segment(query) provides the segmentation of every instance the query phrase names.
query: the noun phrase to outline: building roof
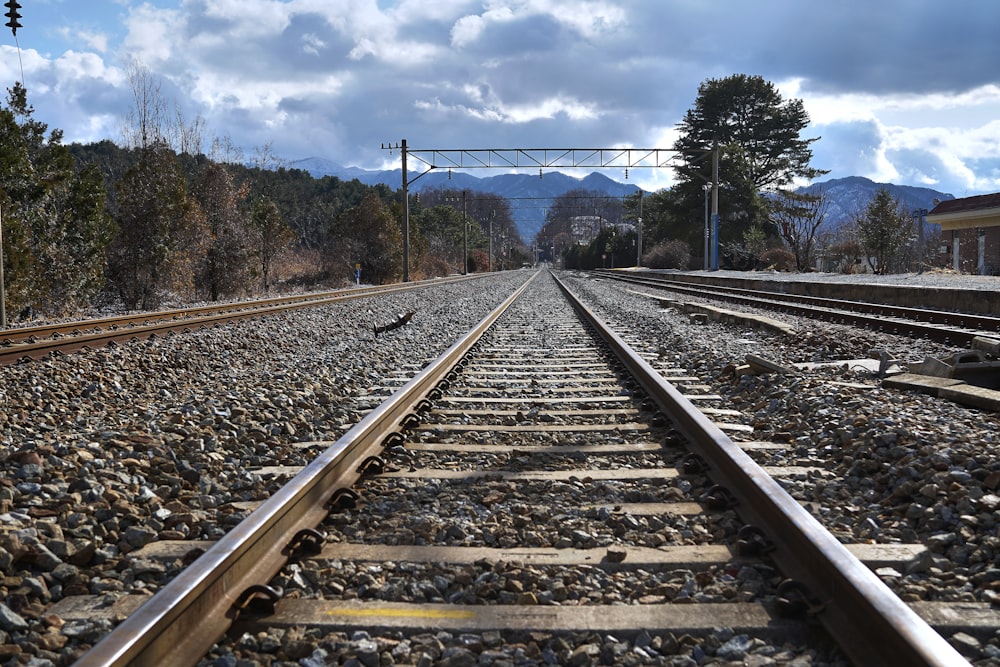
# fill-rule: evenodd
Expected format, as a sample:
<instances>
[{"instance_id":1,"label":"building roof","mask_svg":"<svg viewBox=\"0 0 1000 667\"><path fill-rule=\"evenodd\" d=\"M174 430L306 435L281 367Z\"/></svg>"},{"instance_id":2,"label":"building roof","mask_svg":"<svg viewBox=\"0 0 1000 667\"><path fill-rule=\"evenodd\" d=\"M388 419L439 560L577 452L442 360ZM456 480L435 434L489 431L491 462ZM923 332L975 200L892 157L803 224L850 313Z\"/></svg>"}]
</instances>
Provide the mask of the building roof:
<instances>
[{"instance_id":1,"label":"building roof","mask_svg":"<svg viewBox=\"0 0 1000 667\"><path fill-rule=\"evenodd\" d=\"M927 215L927 221L934 224L939 224L943 231L975 228L1000 227L1000 193L994 193L939 202Z\"/></svg>"},{"instance_id":2,"label":"building roof","mask_svg":"<svg viewBox=\"0 0 1000 667\"><path fill-rule=\"evenodd\" d=\"M991 194L981 195L950 200L940 202L930 211L930 215L944 214L975 211L985 209L1000 208L1000 193L993 193Z\"/></svg>"}]
</instances>

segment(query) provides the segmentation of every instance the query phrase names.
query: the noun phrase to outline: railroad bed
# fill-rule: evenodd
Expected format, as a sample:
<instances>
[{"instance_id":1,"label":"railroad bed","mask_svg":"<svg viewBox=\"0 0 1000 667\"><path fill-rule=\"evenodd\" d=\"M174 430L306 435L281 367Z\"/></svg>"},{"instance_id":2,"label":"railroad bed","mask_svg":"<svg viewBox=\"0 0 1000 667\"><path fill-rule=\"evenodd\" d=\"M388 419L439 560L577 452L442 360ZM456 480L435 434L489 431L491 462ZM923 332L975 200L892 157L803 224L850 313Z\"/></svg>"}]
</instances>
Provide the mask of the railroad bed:
<instances>
[{"instance_id":1,"label":"railroad bed","mask_svg":"<svg viewBox=\"0 0 1000 667\"><path fill-rule=\"evenodd\" d=\"M39 618L48 629L44 635L29 633L24 644L23 620L7 631L12 644L49 646L59 636L80 638L83 642L97 638L105 621L99 621L105 613L109 618L121 618L121 612L112 609L111 600L122 598L121 592L154 588L165 573L176 572L185 558L212 544L203 540L220 535L219 527L235 525L231 519L242 516L256 503L234 502L241 496L249 501L257 493L272 494L280 481L295 470L280 465L300 461L316 452L315 443L308 442L308 426L320 434L341 432L339 425L350 419L350 410L370 410L382 390L376 387L359 392L366 380L384 383L387 390L409 380L421 367L421 353L439 347L446 338L437 333L441 316L451 316L465 310L462 298L456 290L443 298L431 290L421 315L404 329L372 340L369 323L367 337L351 333L352 325L340 327L345 313L335 309L329 316L307 318L318 334L308 336L318 353L318 364L310 360L288 365L287 370L267 369L254 382L257 392L240 393L238 378L247 376L242 364L261 354L254 352L255 345L274 340L268 333L269 326L260 327L261 334L240 335L240 343L214 351L205 342L225 339L225 332L197 333L172 340L125 346L100 353L86 353L81 359L51 359L35 367L12 367L6 370L6 405L26 405L13 390L19 376L31 377L26 393L39 402L45 401L49 415L62 414L60 426L51 418L43 418L42 427L28 436L33 413L26 407L7 411L4 441L10 443L11 425L19 442L28 444L7 461L15 461L16 483L3 497L6 507L20 507L28 500L28 509L0 516L6 535L20 535L29 551L3 552L6 574L16 574L8 567L11 555L20 567L26 557L39 578L34 586L23 575L6 576L5 585L12 594L6 601L23 614L34 629ZM948 429L942 431L951 446L939 453L925 453L929 443L936 441L933 429L942 422L933 412L942 409L921 396L903 399L901 394L877 390L863 370L860 374L846 367L830 374L815 370L796 377L744 377L736 382L722 371L746 350L770 349L766 356L788 362L782 355L819 360L834 353L850 353L871 348L870 336L847 333L844 328L817 325L816 330L791 340L760 333L740 333L734 326L692 325L685 317L675 318L647 298L608 287L603 282L570 275L570 281L643 351L657 369L686 391L704 399L699 405L726 406L726 409L707 408L710 413L740 427L732 431L733 437L747 442L745 446L763 464L786 469L781 483L803 502L847 543L860 538L865 542L904 543L936 537L929 545L933 553L919 556L920 565L900 559L899 554L881 560L864 559L881 572L881 576L911 602L932 600L970 601L991 599L989 570L979 563L990 556L989 527L992 521L986 504L990 493L977 490L994 488L988 458L978 463L964 453L976 451L967 431L985 424L982 415L952 406L946 407ZM553 641L560 651L589 646L574 655L578 665L605 655L619 656L623 662L648 661L652 665L680 657L691 660L740 635L735 627L731 638L725 629L704 635L709 639L695 641L697 632L690 633L691 639L676 635L677 647L671 645L668 632L648 631L634 636L625 632L554 633L551 638L530 634L519 643L499 631L448 631L445 635L427 632L413 635L419 646L402 643L403 628L377 629L379 625L362 616L345 625L351 631L320 627L262 630L259 625L251 634L234 636L214 651L220 656L217 664L235 664L234 654L263 650L262 663L273 661L280 654L309 660L312 651L321 651L313 658L321 661L323 651L336 648L339 658L357 650L366 665L387 647L400 647L395 656L390 652L379 659L405 662L418 659L420 650L430 655L454 654L454 664L465 664L470 656L459 648L476 650L485 642L488 656L513 656L511 659L521 662L546 661L559 652L553 647L543 658L540 640ZM657 508L660 502L641 497L628 497L624 503L588 503L587 512L603 512L594 519L590 514L581 514L584 523L567 537L551 529L539 529L542 520L554 514L564 522L569 514L549 511L531 503L530 496L514 494L522 514L495 512L496 522L477 531L469 528L481 524L448 516L452 546L463 546L465 541L483 540L489 535L518 535L533 531L552 541L563 540L556 550L565 554L582 550L584 567L592 567L591 559L597 555L607 562L594 570L597 584L612 592L585 598L590 606L601 607L605 602L625 607L623 603L638 602L634 607L656 607L658 605L672 610L703 605L677 604L666 600L672 595L692 596L701 602L710 602L714 592L701 590L699 581L705 573L732 561L731 551L708 564L668 559L641 561L638 574L668 582L665 589L636 598L631 585L638 573L633 570L645 546L626 544L623 553L611 543L589 544L584 536L603 540L607 534L593 528L620 520L611 533L623 532L627 541L644 537L653 545L662 539L688 539L672 531L674 524L660 528L646 528L650 519L664 516L701 497L665 499L653 515L643 512L642 507ZM478 604L479 583L468 572L481 570L489 561L460 552L427 564L408 549L409 560L401 560L398 555L382 563L365 562L356 566L346 552L301 558L276 581L287 584L279 612L286 603L311 595L305 585L325 569L337 569L344 565L343 581L334 580L331 591L322 594L346 605L370 601L373 591L393 589L393 580L403 576L398 571L385 569L402 567L418 586L413 600L400 599L397 604L416 604L422 594L433 606L461 606L470 600L448 600L449 581L457 581L462 591L450 591L451 594L473 596L476 606L514 606L535 611L574 606L570 595L578 595L582 587L567 592L562 602L549 597L552 577L539 576L539 567L580 568L580 563L553 564L546 555L538 565L522 557L511 561L518 572L503 568L493 574L515 580L486 604ZM91 485L94 463L88 463L78 474L80 483L91 489L81 493L86 504L95 494L105 493L105 508L114 500L119 515L115 518L98 508L101 523L96 541L101 547L96 566L82 567L81 553L66 553L66 542L71 538L75 549L91 531L85 523L80 523L80 514L91 511L80 505L79 497L68 527L63 502L57 499L62 492L59 480L42 483L41 490L30 490L38 473L56 469L61 478L77 458L100 463L100 479L107 491ZM458 448L459 435L437 426L441 433L432 431L429 421L434 412L425 413L423 423L410 425L406 441L388 449L403 456L398 461L386 456L393 483L403 483L395 478L431 465L416 459L430 454L420 448L442 445L441 441L455 438L450 450ZM81 579L60 567L59 560L81 562L81 572L102 600L102 608L81 619L38 611L45 596L65 600L70 591L79 591ZM132 408L143 426L117 435L104 426L98 439L107 452L97 448L96 431L78 436L84 444L78 455L57 443L68 442L72 427L90 422L97 415L103 421L112 416L118 397L131 397L140 409ZM642 402L632 402L632 396L615 396L615 403L632 402L629 408L605 407L604 418L621 429L620 419L631 419L631 415L616 410L639 410L640 418L626 423L647 422L649 443L661 445L657 465L676 465L672 447L662 448L663 443L676 442L673 432L659 423L650 423ZM551 422L541 418L552 406L504 411L495 405L478 409L497 413L505 430L539 423L572 427L572 415L550 413ZM159 378L147 386L141 374L110 375L122 371L106 370L98 361L110 366L112 361L130 356L132 347L156 351L155 365L138 362L143 368L159 369ZM183 377L217 378L229 387L214 395L223 401L186 396L167 371L171 365L180 363ZM248 476L260 480L248 486L242 473L226 501L225 473L219 474L216 462L231 455ZM384 361L367 373L364 364L369 363L363 350L394 349L398 374L385 371ZM395 498L397 514L422 516L429 503L415 492ZM691 489L704 490L704 474L676 470L674 478L662 481L657 488L691 484ZM498 463L519 470L535 470L540 465L541 454L528 450ZM457 490L466 485L434 476L439 498L456 498L455 507L479 506L457 498ZM160 555L152 554L132 545L133 538L148 542L148 528L140 536L133 528L143 524L159 531ZM976 645L976 639L964 634L958 641L969 655L990 655L991 643L988 634L978 634L984 643ZM186 460L180 462L190 467L167 472L167 464L159 455L161 437ZM177 502L184 502L196 468L202 478L212 480L212 485L196 490L192 499L198 501L189 515ZM369 511L369 497L365 492L356 508L343 507L329 516L343 523L345 515L355 519ZM695 585L674 594L666 575L681 572L694 575ZM25 522L29 513L41 530L29 541L26 529L9 532L12 521ZM479 431L473 438L487 440L467 449L493 450L488 441L501 439L496 425L488 427L495 438ZM635 465L648 465L651 452L618 452L611 456L616 460L632 457ZM62 377L70 381L58 393L48 374L64 366L74 371ZM149 493L138 486L148 477L149 488L170 501L136 496L134 503L124 504L130 493ZM354 312L363 314L369 308L368 316L352 326L362 332L373 307L387 321L387 306L363 305ZM397 530L417 542L415 527L382 515L377 524L396 522ZM967 525L971 515L986 529L981 535L951 528L955 521ZM899 359L906 344L885 335L878 338ZM606 438L561 433L553 427L554 437L565 440L572 438L576 447L579 440L610 441ZM572 490L586 478L545 482L551 489ZM343 529L341 538L347 542L364 542L377 526L367 527L363 536ZM473 412L476 408L462 409L462 416L443 412L443 419L474 420L483 417ZM770 643L756 645L752 649L758 660L766 661L775 648ZM462 452L462 461L471 457L489 464L495 459L487 451ZM29 550L43 544L62 548L42 559ZM825 651L809 653L806 648L800 659L821 664L828 655ZM956 491L955 482L962 479L959 467L969 472L964 485L969 491L966 500ZM511 549L518 553L525 549L550 549L536 546L486 546L495 557L497 550ZM780 447L756 447L753 441L775 435ZM675 518L697 525L693 506ZM339 394L339 387L356 374L362 382ZM385 480L374 469L364 483L379 486ZM174 516L165 520L139 518L148 511L159 517L164 509ZM66 538L43 527L53 522L66 528ZM725 523L721 530L714 523L708 524L728 540L732 526ZM969 628L958 622L944 628L948 635ZM120 377L130 383L123 388L101 384ZM123 558L120 562L112 559L113 545L117 540ZM196 446L201 441L207 464L197 461ZM599 464L585 462L579 453L572 460L586 469ZM187 540L171 543L172 535L184 528ZM962 621L982 612L977 606L967 604L968 612ZM901 424L884 415L898 415L904 409L907 419ZM562 458L564 453L557 450L558 444L546 444L547 451ZM716 510L711 516L735 517L730 509ZM37 655L56 661L53 650L40 650ZM877 462L885 459L900 462L899 470ZM281 359L291 359L289 346L283 341ZM651 548L658 552L672 551L667 543ZM940 502L928 495L933 489L940 488ZM93 381L90 366L100 370L100 379ZM337 403L348 409L343 413L330 411ZM63 394L76 397L71 404L61 402ZM352 359L346 375L340 360ZM98 410L88 411L85 407L96 399ZM343 547L326 540L323 549ZM516 482L494 478L479 483ZM181 491L168 480L184 481ZM313 416L310 420L291 418L295 414ZM161 435L157 425L172 424ZM503 497L491 501L491 506L501 506ZM957 540L942 540L956 530ZM505 434L520 441L525 434ZM496 276L516 283L515 276ZM46 443L54 441L56 457ZM500 377L514 382L512 372ZM332 643L324 644L319 640L328 635ZM437 406L432 409L446 411L454 408ZM722 578L739 593L739 586ZM668 435L650 436L659 429ZM424 621L396 621L402 625ZM275 465L262 469L270 458ZM602 480L604 486L614 485L614 481ZM575 367L564 361L568 373ZM181 400L176 402L169 393L176 393ZM528 526L522 516L531 517L531 525ZM329 424L320 428L320 417ZM901 473L906 478L903 484L898 483ZM460 572L455 579L447 579L454 572ZM428 535L438 533L425 526ZM766 567L763 561L750 567ZM331 534L337 534L337 526L330 528ZM4 538L8 551L13 545ZM17 599L28 600L13 606ZM11 646L2 646L6 655ZM251 404L261 400L261 408ZM293 330L284 327L285 336ZM117 460L123 458L120 472ZM227 463L220 470L232 469ZM677 545L682 552L688 545ZM502 393L505 385L494 389Z\"/></svg>"},{"instance_id":2,"label":"railroad bed","mask_svg":"<svg viewBox=\"0 0 1000 667\"><path fill-rule=\"evenodd\" d=\"M215 545L83 659L80 664L105 664L156 636L142 661L161 660L184 639L212 632L207 619L236 610L234 655L262 662L294 660L467 664L525 659L568 664L663 662L669 656L741 660L749 654L780 663L797 659L836 664L845 660L815 624L819 619L855 661L902 655L912 664L964 664L956 653L682 396L608 331L597 338L587 328L601 323L588 314L586 323L553 294L556 284L547 274L521 287L523 294L479 340L500 309L303 470L273 468L260 474L295 476L290 483ZM915 550L898 545L858 553L884 566L906 568ZM293 560L266 588L249 585L279 561ZM786 466L769 471L778 476L805 476L809 471ZM62 617L98 612L95 607L58 610ZM323 514L321 532L300 529ZM384 424L402 423L405 431L387 436ZM166 543L134 556L153 560ZM361 476L353 492L336 486ZM384 456L372 456L372 443L380 441ZM264 615L256 614L259 598L268 598ZM467 355L467 341L479 341Z\"/></svg>"},{"instance_id":3,"label":"railroad bed","mask_svg":"<svg viewBox=\"0 0 1000 667\"><path fill-rule=\"evenodd\" d=\"M241 627L248 639L276 628L317 627L323 660L372 659L371 653L388 653L394 662L444 660L447 665L527 659L563 664L615 663L691 651L735 659L777 641L776 659L790 659L815 647L782 647L786 639L805 635L808 625L777 620L756 602L775 597L780 578L770 563L734 558L729 550L741 525L733 511L706 512L696 501L711 485L705 476L678 473L687 450L660 416L646 410L630 379L556 291L551 279L543 278L478 344L445 390L387 453L387 468L360 483L357 506L332 513L320 528L328 535L321 554L292 567L275 582L295 597L279 603L277 613Z\"/></svg>"}]
</instances>

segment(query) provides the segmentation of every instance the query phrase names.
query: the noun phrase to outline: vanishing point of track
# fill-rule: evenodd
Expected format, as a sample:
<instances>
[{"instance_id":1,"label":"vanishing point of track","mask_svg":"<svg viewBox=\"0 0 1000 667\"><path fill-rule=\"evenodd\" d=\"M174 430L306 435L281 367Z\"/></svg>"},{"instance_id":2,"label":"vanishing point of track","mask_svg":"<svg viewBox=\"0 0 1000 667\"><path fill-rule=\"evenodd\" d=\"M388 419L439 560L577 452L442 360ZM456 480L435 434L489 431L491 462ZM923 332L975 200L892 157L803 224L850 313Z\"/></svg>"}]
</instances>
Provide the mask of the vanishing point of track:
<instances>
[{"instance_id":1,"label":"vanishing point of track","mask_svg":"<svg viewBox=\"0 0 1000 667\"><path fill-rule=\"evenodd\" d=\"M592 489L624 483L691 490L691 501L706 505L705 548L724 547L734 559L769 559L787 579L768 599L711 606L715 624L802 632L798 613L820 621L846 654L859 664L958 665L966 661L785 492L778 483L656 371L566 291L579 319L559 310L544 311L531 305L532 294L556 287L548 274L537 274L495 311L335 443L120 625L80 660L79 665L150 664L194 664L233 624L280 622L283 614L321 615L328 624L348 626L362 615L366 625L419 623L457 629L529 630L542 625L560 630L628 630L677 628L677 604L638 604L603 608L599 605L530 607L509 605L447 606L449 613L435 614L398 605L301 599L286 600L268 583L293 558L423 559L444 561L461 555L430 544L422 556L415 547L394 552L375 540L349 555L343 542L327 544L322 530L337 530L342 508L371 493L370 486L391 486L406 480L463 480L488 514L492 504L503 508L502 495L489 484L538 484L552 495L537 498L538 506L560 502L556 488L585 485L595 504L621 505L621 499L603 499ZM551 559L572 567L574 558L596 567L653 567L664 562L670 545L643 549L624 541L589 550L568 549L557 540L553 545L506 544L489 546L495 558ZM494 452L496 468L468 467L456 453ZM608 433L599 446L573 446L571 433ZM262 598L270 603L271 618L256 618L251 603ZM526 458L538 464L512 468L512 458ZM734 507L740 521L725 519ZM408 469L393 466L395 455Z\"/></svg>"}]
</instances>

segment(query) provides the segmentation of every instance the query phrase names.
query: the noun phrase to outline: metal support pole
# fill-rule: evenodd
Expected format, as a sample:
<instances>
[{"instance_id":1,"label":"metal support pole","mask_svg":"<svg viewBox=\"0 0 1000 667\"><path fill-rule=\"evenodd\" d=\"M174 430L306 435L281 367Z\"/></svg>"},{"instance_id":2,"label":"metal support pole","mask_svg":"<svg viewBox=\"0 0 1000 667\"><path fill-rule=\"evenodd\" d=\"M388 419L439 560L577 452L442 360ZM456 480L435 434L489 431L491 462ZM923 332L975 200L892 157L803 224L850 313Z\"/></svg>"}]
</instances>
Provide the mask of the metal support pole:
<instances>
[{"instance_id":1,"label":"metal support pole","mask_svg":"<svg viewBox=\"0 0 1000 667\"><path fill-rule=\"evenodd\" d=\"M981 227L977 229L978 244L977 249L977 275L986 275L985 257L986 243L986 229Z\"/></svg>"},{"instance_id":2,"label":"metal support pole","mask_svg":"<svg viewBox=\"0 0 1000 667\"><path fill-rule=\"evenodd\" d=\"M492 265L493 253L493 215L491 215L489 223L489 242L488 265L488 271L491 272L493 271Z\"/></svg>"},{"instance_id":3,"label":"metal support pole","mask_svg":"<svg viewBox=\"0 0 1000 667\"><path fill-rule=\"evenodd\" d=\"M3 262L3 232L2 209L0 207L0 328L6 328L7 324L6 314L5 297L4 260Z\"/></svg>"},{"instance_id":4,"label":"metal support pole","mask_svg":"<svg viewBox=\"0 0 1000 667\"><path fill-rule=\"evenodd\" d=\"M468 275L468 225L466 204L467 198L467 191L463 190L462 194L463 212L463 275Z\"/></svg>"},{"instance_id":5,"label":"metal support pole","mask_svg":"<svg viewBox=\"0 0 1000 667\"><path fill-rule=\"evenodd\" d=\"M710 184L703 184L704 198L704 208L705 212L704 219L704 240L703 263L703 269L708 272L710 265L710 229L709 206L709 197L711 188Z\"/></svg>"},{"instance_id":6,"label":"metal support pole","mask_svg":"<svg viewBox=\"0 0 1000 667\"><path fill-rule=\"evenodd\" d=\"M952 230L953 256L953 268L956 272L960 271L960 234L958 229Z\"/></svg>"},{"instance_id":7,"label":"metal support pole","mask_svg":"<svg viewBox=\"0 0 1000 667\"><path fill-rule=\"evenodd\" d=\"M719 267L719 226L718 203L719 169L719 152L718 141L716 140L713 146L712 161L712 195L711 202L712 206L711 215L713 243L712 254L711 270L716 271Z\"/></svg>"},{"instance_id":8,"label":"metal support pole","mask_svg":"<svg viewBox=\"0 0 1000 667\"><path fill-rule=\"evenodd\" d=\"M636 266L641 268L642 250L642 235L643 231L642 226L642 215L643 191L639 189L639 212L637 220L637 259Z\"/></svg>"},{"instance_id":9,"label":"metal support pole","mask_svg":"<svg viewBox=\"0 0 1000 667\"><path fill-rule=\"evenodd\" d=\"M925 217L928 211L922 208L913 210L914 225L916 226L917 235L916 256L917 274L923 273L926 258L924 232L925 221Z\"/></svg>"},{"instance_id":10,"label":"metal support pole","mask_svg":"<svg viewBox=\"0 0 1000 667\"><path fill-rule=\"evenodd\" d=\"M403 274L402 278L403 282L409 282L409 230L410 216L408 190L407 165L407 148L406 141L404 138L401 143L402 167L402 184L404 223L403 238Z\"/></svg>"}]
</instances>

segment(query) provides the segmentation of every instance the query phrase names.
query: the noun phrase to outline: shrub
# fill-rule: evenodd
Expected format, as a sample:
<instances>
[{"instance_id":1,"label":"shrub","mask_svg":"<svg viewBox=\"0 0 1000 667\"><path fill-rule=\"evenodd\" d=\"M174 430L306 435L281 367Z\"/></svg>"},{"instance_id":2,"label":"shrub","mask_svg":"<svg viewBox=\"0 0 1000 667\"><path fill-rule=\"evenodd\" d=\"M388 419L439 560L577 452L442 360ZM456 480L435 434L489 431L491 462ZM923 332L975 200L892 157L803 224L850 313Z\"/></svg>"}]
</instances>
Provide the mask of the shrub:
<instances>
[{"instance_id":1,"label":"shrub","mask_svg":"<svg viewBox=\"0 0 1000 667\"><path fill-rule=\"evenodd\" d=\"M690 250L686 242L678 240L672 240L658 244L643 255L643 265L650 268L665 269L687 269L690 262Z\"/></svg>"},{"instance_id":2,"label":"shrub","mask_svg":"<svg viewBox=\"0 0 1000 667\"><path fill-rule=\"evenodd\" d=\"M758 258L760 265L767 268L782 271L790 271L795 269L796 265L796 259L794 253L785 248L771 248L761 253Z\"/></svg>"}]
</instances>

